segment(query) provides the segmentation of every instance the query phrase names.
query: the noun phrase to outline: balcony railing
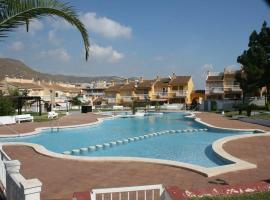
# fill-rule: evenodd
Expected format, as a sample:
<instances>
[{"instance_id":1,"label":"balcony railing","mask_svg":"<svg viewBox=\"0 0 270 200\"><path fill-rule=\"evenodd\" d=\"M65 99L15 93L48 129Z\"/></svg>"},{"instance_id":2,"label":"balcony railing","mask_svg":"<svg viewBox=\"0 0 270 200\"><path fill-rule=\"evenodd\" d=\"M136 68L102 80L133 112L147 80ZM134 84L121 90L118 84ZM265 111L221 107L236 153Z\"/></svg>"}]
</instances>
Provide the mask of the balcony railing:
<instances>
[{"instance_id":1,"label":"balcony railing","mask_svg":"<svg viewBox=\"0 0 270 200\"><path fill-rule=\"evenodd\" d=\"M224 93L224 88L222 87L206 87L206 91L205 89L206 94L214 93L215 94L220 94Z\"/></svg>"},{"instance_id":2,"label":"balcony railing","mask_svg":"<svg viewBox=\"0 0 270 200\"><path fill-rule=\"evenodd\" d=\"M159 96L161 98L167 98L169 94L168 92L157 92L156 91L155 96Z\"/></svg>"},{"instance_id":3,"label":"balcony railing","mask_svg":"<svg viewBox=\"0 0 270 200\"><path fill-rule=\"evenodd\" d=\"M132 96L122 96L123 103L124 102L132 102L132 101L134 97Z\"/></svg>"},{"instance_id":4,"label":"balcony railing","mask_svg":"<svg viewBox=\"0 0 270 200\"><path fill-rule=\"evenodd\" d=\"M144 100L150 97L149 96L148 94L136 94L136 98L137 96L139 100Z\"/></svg>"},{"instance_id":5,"label":"balcony railing","mask_svg":"<svg viewBox=\"0 0 270 200\"><path fill-rule=\"evenodd\" d=\"M41 96L41 99L45 101L51 101L52 98L53 98L55 102L60 102L69 100L67 99L69 98L65 96L55 97L51 97L50 95L44 95L46 96Z\"/></svg>"},{"instance_id":6,"label":"balcony railing","mask_svg":"<svg viewBox=\"0 0 270 200\"><path fill-rule=\"evenodd\" d=\"M185 90L176 90L178 91L173 90L171 93L175 96L178 97L183 97L187 96L187 91Z\"/></svg>"},{"instance_id":7,"label":"balcony railing","mask_svg":"<svg viewBox=\"0 0 270 200\"><path fill-rule=\"evenodd\" d=\"M116 103L116 98L110 97L106 97L108 98L104 98L108 101L109 104L113 104Z\"/></svg>"},{"instance_id":8,"label":"balcony railing","mask_svg":"<svg viewBox=\"0 0 270 200\"><path fill-rule=\"evenodd\" d=\"M227 91L237 91L241 92L242 90L240 87L240 85L226 85L225 87L224 85L224 90Z\"/></svg>"}]
</instances>

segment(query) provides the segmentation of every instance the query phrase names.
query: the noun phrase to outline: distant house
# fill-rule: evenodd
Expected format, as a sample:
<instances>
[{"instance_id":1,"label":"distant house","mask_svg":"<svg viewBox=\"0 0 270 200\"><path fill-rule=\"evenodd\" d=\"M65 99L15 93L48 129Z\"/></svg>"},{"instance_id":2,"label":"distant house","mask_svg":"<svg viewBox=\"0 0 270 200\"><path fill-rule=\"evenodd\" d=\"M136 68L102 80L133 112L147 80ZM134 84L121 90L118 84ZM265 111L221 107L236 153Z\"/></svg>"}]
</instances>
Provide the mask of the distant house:
<instances>
[{"instance_id":1,"label":"distant house","mask_svg":"<svg viewBox=\"0 0 270 200\"><path fill-rule=\"evenodd\" d=\"M173 76L164 78L157 77L156 79L150 80L144 80L141 76L140 80L132 82L128 82L128 80L125 84L119 85L114 85L105 90L105 96L109 104L113 104L124 105L132 103L132 101L143 103L149 103L155 105L157 102L161 104L168 103L172 103L191 104L192 101L191 96L194 86L191 76L176 76L174 73Z\"/></svg>"},{"instance_id":2,"label":"distant house","mask_svg":"<svg viewBox=\"0 0 270 200\"><path fill-rule=\"evenodd\" d=\"M135 92L136 88L136 84L133 80L133 82L128 82L130 81L126 80L126 83L119 88L119 92L121 104L124 105L129 105L131 104L133 100L135 100L136 97Z\"/></svg>"},{"instance_id":3,"label":"distant house","mask_svg":"<svg viewBox=\"0 0 270 200\"><path fill-rule=\"evenodd\" d=\"M54 105L62 106L66 107L66 105L71 98L76 96L80 94L81 92L81 88L76 86L76 85L64 83L60 83L40 81L35 81L34 79L12 78L6 77L3 83L6 91L10 89L18 89L19 93L24 96L37 96L41 97L42 102Z\"/></svg>"},{"instance_id":4,"label":"distant house","mask_svg":"<svg viewBox=\"0 0 270 200\"><path fill-rule=\"evenodd\" d=\"M114 84L113 82L112 86L111 86L104 91L105 92L105 96L104 98L107 102L109 104L113 105L117 105L121 104L120 87L121 89L122 85L114 85Z\"/></svg>"},{"instance_id":5,"label":"distant house","mask_svg":"<svg viewBox=\"0 0 270 200\"><path fill-rule=\"evenodd\" d=\"M205 91L206 99L214 100L233 99L238 100L236 99L241 99L242 93L242 91L239 84L236 80L235 76L237 72L233 70L229 70L225 69L224 72L218 73L209 72L206 79L206 86Z\"/></svg>"}]
</instances>

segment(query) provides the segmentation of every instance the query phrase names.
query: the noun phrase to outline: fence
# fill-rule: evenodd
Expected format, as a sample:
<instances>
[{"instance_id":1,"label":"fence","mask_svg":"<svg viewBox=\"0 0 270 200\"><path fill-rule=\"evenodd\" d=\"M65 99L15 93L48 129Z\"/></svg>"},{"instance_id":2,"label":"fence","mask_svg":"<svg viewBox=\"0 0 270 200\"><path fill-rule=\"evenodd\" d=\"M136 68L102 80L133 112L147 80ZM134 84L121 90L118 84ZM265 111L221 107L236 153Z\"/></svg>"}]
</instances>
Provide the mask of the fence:
<instances>
[{"instance_id":1,"label":"fence","mask_svg":"<svg viewBox=\"0 0 270 200\"><path fill-rule=\"evenodd\" d=\"M128 200L132 199L137 200L141 199L146 200L150 199L152 200L163 199L162 196L164 192L164 187L160 184L158 185L153 185L137 186L129 187L113 188L97 189L93 189L91 193L91 200L96 200L101 198L101 200L117 200Z\"/></svg>"}]
</instances>

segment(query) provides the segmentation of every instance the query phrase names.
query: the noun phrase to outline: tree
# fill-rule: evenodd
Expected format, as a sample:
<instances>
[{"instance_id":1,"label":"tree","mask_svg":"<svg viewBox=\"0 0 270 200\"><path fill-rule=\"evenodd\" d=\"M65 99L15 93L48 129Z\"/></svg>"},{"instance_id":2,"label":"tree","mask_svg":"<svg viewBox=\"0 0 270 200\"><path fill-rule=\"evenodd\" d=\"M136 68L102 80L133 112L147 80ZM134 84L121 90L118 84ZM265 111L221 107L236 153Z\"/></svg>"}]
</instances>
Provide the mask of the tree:
<instances>
[{"instance_id":1,"label":"tree","mask_svg":"<svg viewBox=\"0 0 270 200\"><path fill-rule=\"evenodd\" d=\"M237 60L238 63L242 64L241 75L237 78L240 83L243 83L241 87L245 92L250 91L254 91L259 88L266 86L267 90L266 95L266 102L269 102L270 98L269 99L270 91L270 28L268 27L266 22L264 22L261 29L260 34L255 31L252 32L249 39L248 49L243 52L243 54L238 57Z\"/></svg>"},{"instance_id":2,"label":"tree","mask_svg":"<svg viewBox=\"0 0 270 200\"><path fill-rule=\"evenodd\" d=\"M44 16L57 16L62 18L72 25L76 27L80 32L83 39L85 50L85 57L87 61L89 54L89 43L88 34L84 24L80 21L78 16L71 6L67 3L63 3L57 0L0 0L0 39L7 36L7 33L12 31L19 26L25 24L27 32L29 29L29 25L32 19L38 19Z\"/></svg>"},{"instance_id":3,"label":"tree","mask_svg":"<svg viewBox=\"0 0 270 200\"><path fill-rule=\"evenodd\" d=\"M15 113L15 109L13 105L13 103L8 97L0 95L0 116L5 116L10 115Z\"/></svg>"}]
</instances>

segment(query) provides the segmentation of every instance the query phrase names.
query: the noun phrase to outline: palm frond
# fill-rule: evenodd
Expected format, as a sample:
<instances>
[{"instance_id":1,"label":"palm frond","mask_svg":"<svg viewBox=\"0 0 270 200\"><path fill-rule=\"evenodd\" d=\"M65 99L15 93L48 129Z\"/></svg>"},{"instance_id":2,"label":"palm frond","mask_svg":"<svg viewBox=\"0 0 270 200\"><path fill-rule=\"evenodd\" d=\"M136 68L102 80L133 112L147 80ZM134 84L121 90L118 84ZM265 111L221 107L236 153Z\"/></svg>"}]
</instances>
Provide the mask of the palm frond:
<instances>
[{"instance_id":1,"label":"palm frond","mask_svg":"<svg viewBox=\"0 0 270 200\"><path fill-rule=\"evenodd\" d=\"M84 44L86 54L85 56L87 61L89 54L89 45L90 47L87 30L84 25L80 20L73 7L66 3L63 3L57 0L0 0L0 38L6 37L8 32L14 31L18 26L25 24L28 30L29 21L32 19L38 19L44 16L56 16L60 17L64 19L69 23L74 26L80 31Z\"/></svg>"}]
</instances>

